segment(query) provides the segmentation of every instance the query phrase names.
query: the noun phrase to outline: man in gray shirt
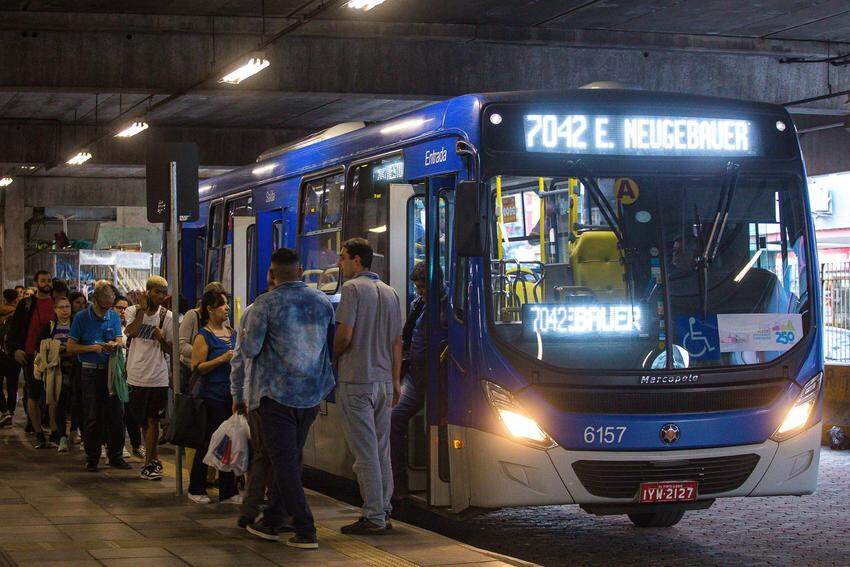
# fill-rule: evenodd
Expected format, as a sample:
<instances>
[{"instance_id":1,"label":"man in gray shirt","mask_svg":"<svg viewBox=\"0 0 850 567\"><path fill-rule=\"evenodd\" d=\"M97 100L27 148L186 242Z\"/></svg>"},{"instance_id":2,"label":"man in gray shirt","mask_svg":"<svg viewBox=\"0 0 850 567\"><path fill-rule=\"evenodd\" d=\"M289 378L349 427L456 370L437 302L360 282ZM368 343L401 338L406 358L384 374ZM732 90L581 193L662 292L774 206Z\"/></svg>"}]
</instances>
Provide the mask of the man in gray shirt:
<instances>
[{"instance_id":1,"label":"man in gray shirt","mask_svg":"<svg viewBox=\"0 0 850 567\"><path fill-rule=\"evenodd\" d=\"M370 271L374 251L366 239L354 238L343 243L338 266L346 280L342 287L341 299L336 313L337 327L334 339L334 354L339 366L339 399L344 415L343 421L348 445L354 457L353 469L356 474L364 503L360 520L341 529L346 534L382 534L392 527L388 522L393 484L390 456L390 431L391 409L399 400L402 351L402 313L398 295L394 289L381 281L378 275Z\"/></svg>"}]
</instances>

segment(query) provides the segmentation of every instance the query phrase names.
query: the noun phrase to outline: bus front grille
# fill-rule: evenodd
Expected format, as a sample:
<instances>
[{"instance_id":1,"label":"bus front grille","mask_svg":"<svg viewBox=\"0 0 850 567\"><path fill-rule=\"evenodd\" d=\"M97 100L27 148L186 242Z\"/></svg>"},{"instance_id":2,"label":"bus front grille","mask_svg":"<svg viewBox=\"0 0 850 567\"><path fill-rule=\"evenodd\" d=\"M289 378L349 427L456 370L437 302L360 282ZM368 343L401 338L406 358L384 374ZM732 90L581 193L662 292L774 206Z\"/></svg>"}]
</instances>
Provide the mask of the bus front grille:
<instances>
[{"instance_id":1,"label":"bus front grille","mask_svg":"<svg viewBox=\"0 0 850 567\"><path fill-rule=\"evenodd\" d=\"M761 458L755 453L729 456L669 461L602 461L582 460L574 462L572 467L585 489L594 496L609 498L634 498L642 482L679 481L698 481L698 495L717 494L734 490L740 487L752 473Z\"/></svg>"},{"instance_id":2,"label":"bus front grille","mask_svg":"<svg viewBox=\"0 0 850 567\"><path fill-rule=\"evenodd\" d=\"M532 388L557 409L564 412L575 413L654 414L669 414L700 413L768 407L788 388L789 382L784 379L765 382L734 386L693 388L639 389L626 389L582 388L566 386L536 386Z\"/></svg>"}]
</instances>

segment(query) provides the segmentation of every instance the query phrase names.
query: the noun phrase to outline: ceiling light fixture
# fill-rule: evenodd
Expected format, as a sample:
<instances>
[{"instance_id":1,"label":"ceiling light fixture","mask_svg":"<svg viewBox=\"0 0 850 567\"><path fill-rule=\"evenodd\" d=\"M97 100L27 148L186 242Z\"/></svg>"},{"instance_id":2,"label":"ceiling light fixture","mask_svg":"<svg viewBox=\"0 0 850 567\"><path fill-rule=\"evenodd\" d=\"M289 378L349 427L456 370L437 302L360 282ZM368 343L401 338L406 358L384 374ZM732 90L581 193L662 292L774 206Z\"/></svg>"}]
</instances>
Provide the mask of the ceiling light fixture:
<instances>
[{"instance_id":1,"label":"ceiling light fixture","mask_svg":"<svg viewBox=\"0 0 850 567\"><path fill-rule=\"evenodd\" d=\"M368 11L383 3L386 0L350 0L347 5L350 8L355 9L359 9L364 11Z\"/></svg>"},{"instance_id":2,"label":"ceiling light fixture","mask_svg":"<svg viewBox=\"0 0 850 567\"><path fill-rule=\"evenodd\" d=\"M145 122L133 122L132 124L119 132L114 137L128 138L134 136L139 133L147 129L148 129L149 125Z\"/></svg>"},{"instance_id":3,"label":"ceiling light fixture","mask_svg":"<svg viewBox=\"0 0 850 567\"><path fill-rule=\"evenodd\" d=\"M6 187L13 183L13 178L9 177L3 177L0 181L0 187Z\"/></svg>"},{"instance_id":4,"label":"ceiling light fixture","mask_svg":"<svg viewBox=\"0 0 850 567\"><path fill-rule=\"evenodd\" d=\"M32 171L36 170L38 166L30 164L31 165L23 165L21 167L20 165L21 169L28 171Z\"/></svg>"},{"instance_id":5,"label":"ceiling light fixture","mask_svg":"<svg viewBox=\"0 0 850 567\"><path fill-rule=\"evenodd\" d=\"M237 84L261 71L270 65L269 61L262 57L252 57L246 63L227 74L219 80L220 83Z\"/></svg>"},{"instance_id":6,"label":"ceiling light fixture","mask_svg":"<svg viewBox=\"0 0 850 567\"><path fill-rule=\"evenodd\" d=\"M92 158L92 153L85 151L80 151L66 162L69 165L80 165L86 162Z\"/></svg>"}]
</instances>

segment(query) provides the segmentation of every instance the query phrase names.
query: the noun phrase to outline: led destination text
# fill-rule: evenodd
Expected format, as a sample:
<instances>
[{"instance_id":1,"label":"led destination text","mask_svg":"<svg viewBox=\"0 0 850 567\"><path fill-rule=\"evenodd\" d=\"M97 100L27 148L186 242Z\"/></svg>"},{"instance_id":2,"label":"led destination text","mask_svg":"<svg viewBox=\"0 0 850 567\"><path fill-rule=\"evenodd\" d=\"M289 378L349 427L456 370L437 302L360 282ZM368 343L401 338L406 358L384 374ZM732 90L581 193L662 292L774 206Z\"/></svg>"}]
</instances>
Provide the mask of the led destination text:
<instances>
[{"instance_id":1,"label":"led destination text","mask_svg":"<svg viewBox=\"0 0 850 567\"><path fill-rule=\"evenodd\" d=\"M632 155L751 155L756 153L756 142L753 124L748 120L682 117L628 116L595 116L579 114L565 115L543 114L524 115L525 146L527 151L559 153L591 153Z\"/></svg>"},{"instance_id":2,"label":"led destination text","mask_svg":"<svg viewBox=\"0 0 850 567\"><path fill-rule=\"evenodd\" d=\"M590 335L627 335L640 332L641 313L639 308L625 305L525 305L523 313L523 323L527 332L545 337L578 337Z\"/></svg>"}]
</instances>

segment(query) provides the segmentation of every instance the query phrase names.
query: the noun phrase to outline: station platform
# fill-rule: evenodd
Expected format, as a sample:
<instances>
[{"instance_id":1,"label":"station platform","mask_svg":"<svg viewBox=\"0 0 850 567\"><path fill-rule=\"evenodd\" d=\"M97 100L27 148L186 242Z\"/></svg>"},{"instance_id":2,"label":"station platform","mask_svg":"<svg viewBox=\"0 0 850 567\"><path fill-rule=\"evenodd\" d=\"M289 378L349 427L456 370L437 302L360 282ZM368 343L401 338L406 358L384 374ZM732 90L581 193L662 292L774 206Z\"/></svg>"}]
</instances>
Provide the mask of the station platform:
<instances>
[{"instance_id":1,"label":"station platform","mask_svg":"<svg viewBox=\"0 0 850 567\"><path fill-rule=\"evenodd\" d=\"M532 565L476 548L395 520L393 534L382 536L345 536L338 528L357 519L358 509L313 491L307 494L318 525L319 550L297 550L280 543L261 541L235 526L238 515L237 506L216 504L199 505L175 494L174 463L166 464L166 477L159 483L139 479L140 460L129 458L134 470L118 470L103 466L98 473L85 472L82 448L73 445L69 453L59 454L55 448L35 450L20 423L0 429L0 536L0 565L124 566L219 565L314 565L391 567L453 565L496 567L506 565Z\"/></svg>"}]
</instances>

